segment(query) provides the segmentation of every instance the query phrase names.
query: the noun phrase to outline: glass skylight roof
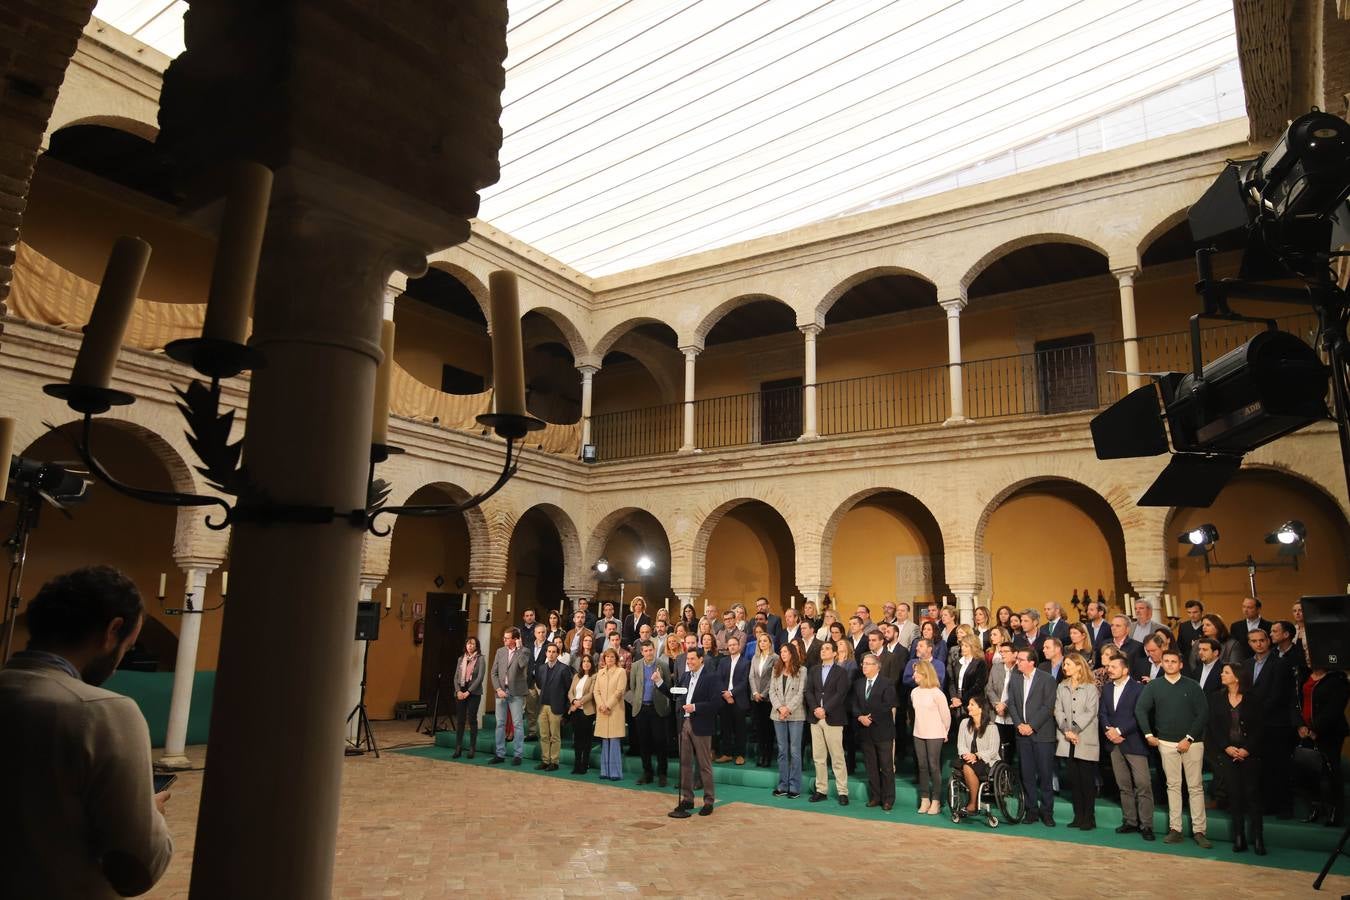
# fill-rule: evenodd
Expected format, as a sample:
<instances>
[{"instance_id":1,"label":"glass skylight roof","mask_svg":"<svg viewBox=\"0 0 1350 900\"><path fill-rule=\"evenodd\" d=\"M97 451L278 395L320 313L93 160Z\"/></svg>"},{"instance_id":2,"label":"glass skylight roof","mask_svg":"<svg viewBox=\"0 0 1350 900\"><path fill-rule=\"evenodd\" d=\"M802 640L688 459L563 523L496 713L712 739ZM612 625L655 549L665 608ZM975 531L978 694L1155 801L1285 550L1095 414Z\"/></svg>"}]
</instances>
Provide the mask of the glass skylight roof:
<instances>
[{"instance_id":1,"label":"glass skylight roof","mask_svg":"<svg viewBox=\"0 0 1350 900\"><path fill-rule=\"evenodd\" d=\"M511 0L500 181L482 193L481 219L588 275L599 276L694 253L1111 147L1244 115L1231 0ZM173 56L182 51L182 1L100 0L94 15Z\"/></svg>"}]
</instances>

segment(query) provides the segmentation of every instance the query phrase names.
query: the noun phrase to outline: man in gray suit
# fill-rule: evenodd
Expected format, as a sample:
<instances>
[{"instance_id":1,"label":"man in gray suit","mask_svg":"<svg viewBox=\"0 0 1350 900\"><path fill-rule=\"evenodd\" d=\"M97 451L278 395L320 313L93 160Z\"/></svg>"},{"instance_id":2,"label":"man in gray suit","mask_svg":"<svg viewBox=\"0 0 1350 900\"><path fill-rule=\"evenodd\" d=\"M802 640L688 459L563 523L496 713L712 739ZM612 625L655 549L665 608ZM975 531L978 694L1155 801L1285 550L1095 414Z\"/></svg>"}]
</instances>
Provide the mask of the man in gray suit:
<instances>
[{"instance_id":1,"label":"man in gray suit","mask_svg":"<svg viewBox=\"0 0 1350 900\"><path fill-rule=\"evenodd\" d=\"M630 708L632 720L632 736L642 760L644 774L638 779L637 784L651 784L654 773L661 787L667 786L668 752L668 719L671 709L668 693L672 680L666 660L656 655L652 640L639 641L641 659L633 661L629 675L629 688L626 698ZM657 757L658 763L654 771L652 762L653 751Z\"/></svg>"},{"instance_id":2,"label":"man in gray suit","mask_svg":"<svg viewBox=\"0 0 1350 900\"><path fill-rule=\"evenodd\" d=\"M520 646L518 628L510 627L503 632L503 646L497 650L491 672L491 682L496 694L495 717L495 754L491 764L502 764L506 755L505 732L506 713L509 709L514 728L512 765L520 766L523 755L523 746L526 728L524 717L524 702L529 689L530 653Z\"/></svg>"},{"instance_id":3,"label":"man in gray suit","mask_svg":"<svg viewBox=\"0 0 1350 900\"><path fill-rule=\"evenodd\" d=\"M918 633L918 626L911 620L911 609L909 603L897 603L895 624L897 632L898 643L907 649L911 647Z\"/></svg>"},{"instance_id":4,"label":"man in gray suit","mask_svg":"<svg viewBox=\"0 0 1350 900\"><path fill-rule=\"evenodd\" d=\"M1017 674L1009 679L1008 706L1017 735L1017 747L1026 801L1024 820L1029 823L1039 819L1046 827L1054 827L1053 811L1054 793L1052 782L1056 743L1056 727L1054 716L1056 690L1055 679L1048 673L1037 670L1034 651L1024 648L1016 651Z\"/></svg>"}]
</instances>

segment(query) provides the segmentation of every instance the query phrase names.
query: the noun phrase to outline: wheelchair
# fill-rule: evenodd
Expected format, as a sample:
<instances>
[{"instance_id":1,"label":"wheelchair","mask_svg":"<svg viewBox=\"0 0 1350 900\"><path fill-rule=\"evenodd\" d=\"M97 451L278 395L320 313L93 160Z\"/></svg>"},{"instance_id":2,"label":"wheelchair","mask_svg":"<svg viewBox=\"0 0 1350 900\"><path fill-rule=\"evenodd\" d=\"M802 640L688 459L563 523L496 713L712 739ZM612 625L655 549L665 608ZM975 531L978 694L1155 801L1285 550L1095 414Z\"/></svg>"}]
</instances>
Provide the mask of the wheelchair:
<instances>
[{"instance_id":1,"label":"wheelchair","mask_svg":"<svg viewBox=\"0 0 1350 900\"><path fill-rule=\"evenodd\" d=\"M978 811L974 813L967 812L966 807L969 802L969 790L962 776L958 758L953 764L948 784L948 806L952 821L956 824L969 817L982 817L989 828L997 828L1000 822L1016 823L1021 821L1025 808L1023 792L1019 774L1015 766L1000 760L991 765L988 776L979 784Z\"/></svg>"}]
</instances>

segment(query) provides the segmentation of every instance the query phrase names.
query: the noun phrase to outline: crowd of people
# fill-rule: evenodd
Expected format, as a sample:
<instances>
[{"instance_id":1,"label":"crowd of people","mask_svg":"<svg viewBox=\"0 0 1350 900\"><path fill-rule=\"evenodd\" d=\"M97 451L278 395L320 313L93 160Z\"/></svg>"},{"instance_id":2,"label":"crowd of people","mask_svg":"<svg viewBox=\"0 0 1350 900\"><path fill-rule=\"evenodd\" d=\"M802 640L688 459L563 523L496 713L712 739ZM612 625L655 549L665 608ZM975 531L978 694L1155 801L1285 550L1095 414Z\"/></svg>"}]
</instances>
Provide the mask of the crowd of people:
<instances>
[{"instance_id":1,"label":"crowd of people","mask_svg":"<svg viewBox=\"0 0 1350 900\"><path fill-rule=\"evenodd\" d=\"M1345 672L1312 666L1299 604L1290 621L1266 621L1258 598L1243 599L1243 618L1230 625L1192 599L1175 630L1154 619L1150 603L1140 600L1133 618L1109 613L1101 600L1084 603L1081 621L1069 622L1056 601L1037 609L977 608L967 624L953 606L885 603L879 621L865 604L846 614L808 602L777 615L762 596L752 612L739 603L722 613L710 602L701 617L687 604L675 618L635 597L622 619L607 601L596 615L580 600L567 625L556 610L541 621L528 609L489 662L472 637L454 670L456 757L476 754L478 706L485 690L495 698L494 764L522 765L524 740L540 741L539 770L558 770L565 723L571 730L575 774L587 774L598 741L600 779L622 781L624 749L641 760L640 784L668 785L670 758L678 757L680 800L671 817L692 816L697 789L704 792L700 815L711 815L715 802L713 763L748 764L779 769L774 796L799 798L807 755L815 769L808 802L826 802L832 773L836 803L849 805L849 779L862 755L870 806L894 809L896 765L912 759L921 815L938 815L948 803L947 778L966 787L955 817L978 812L982 786L1000 760L1019 772L1024 822L1054 827L1054 801L1062 784L1072 800L1071 828L1093 830L1099 795L1118 795L1123 815L1118 831L1153 841L1155 803L1167 806L1167 844L1184 841L1183 810L1189 809L1192 838L1207 849L1207 811L1227 809L1235 850L1265 854L1263 819L1291 817L1297 793L1307 794L1306 822L1343 823L1341 760L1350 690Z\"/></svg>"}]
</instances>

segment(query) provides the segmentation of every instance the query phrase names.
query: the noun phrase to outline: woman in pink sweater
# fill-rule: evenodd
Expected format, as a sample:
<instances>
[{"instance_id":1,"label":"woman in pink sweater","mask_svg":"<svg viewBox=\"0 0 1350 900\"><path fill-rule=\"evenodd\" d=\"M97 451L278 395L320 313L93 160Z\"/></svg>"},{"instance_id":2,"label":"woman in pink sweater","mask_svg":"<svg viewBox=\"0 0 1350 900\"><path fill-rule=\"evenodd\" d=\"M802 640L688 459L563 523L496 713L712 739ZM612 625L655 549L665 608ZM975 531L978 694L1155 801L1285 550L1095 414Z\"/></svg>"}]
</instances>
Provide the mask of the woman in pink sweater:
<instances>
[{"instance_id":1,"label":"woman in pink sweater","mask_svg":"<svg viewBox=\"0 0 1350 900\"><path fill-rule=\"evenodd\" d=\"M914 716L913 734L919 777L919 813L936 815L941 813L940 785L941 769L941 749L947 738L951 722L951 715L947 699L940 687L936 671L929 661L919 661L912 672L916 686L911 693L910 700Z\"/></svg>"}]
</instances>

